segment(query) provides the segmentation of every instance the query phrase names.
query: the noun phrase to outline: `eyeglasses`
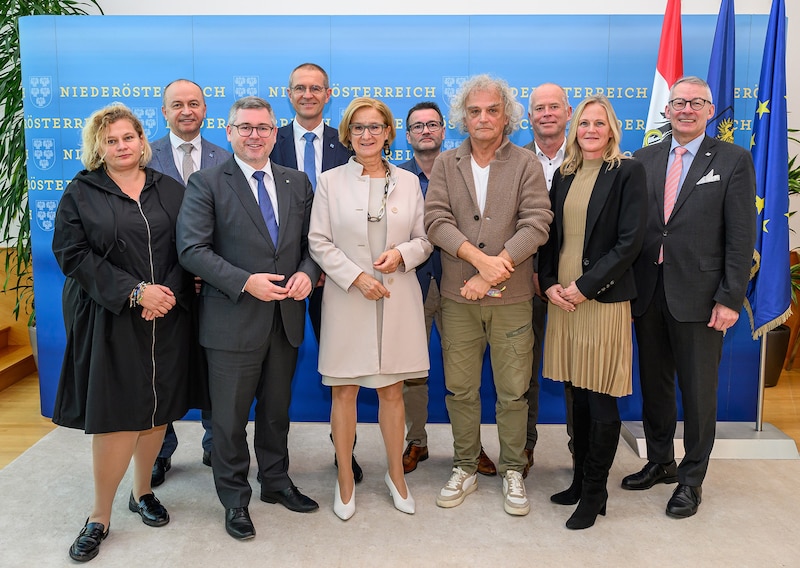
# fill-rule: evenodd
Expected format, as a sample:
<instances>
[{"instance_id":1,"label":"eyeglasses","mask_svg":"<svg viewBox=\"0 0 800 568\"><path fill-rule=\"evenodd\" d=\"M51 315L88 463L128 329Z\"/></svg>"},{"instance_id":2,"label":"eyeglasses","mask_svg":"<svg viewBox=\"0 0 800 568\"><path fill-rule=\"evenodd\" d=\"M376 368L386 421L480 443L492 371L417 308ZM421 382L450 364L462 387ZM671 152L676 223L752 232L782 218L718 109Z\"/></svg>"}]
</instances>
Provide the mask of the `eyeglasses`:
<instances>
[{"instance_id":1,"label":"eyeglasses","mask_svg":"<svg viewBox=\"0 0 800 568\"><path fill-rule=\"evenodd\" d=\"M269 137L275 128L274 126L264 125L253 126L249 124L242 124L238 125L234 124L229 125L236 128L240 136L245 137L249 137L255 129L258 136L264 138Z\"/></svg>"},{"instance_id":2,"label":"eyeglasses","mask_svg":"<svg viewBox=\"0 0 800 568\"><path fill-rule=\"evenodd\" d=\"M689 100L681 98L676 98L668 102L672 109L678 111L682 110L686 107L687 103L690 104L692 110L698 111L703 109L706 104L712 102L705 99L699 97Z\"/></svg>"},{"instance_id":3,"label":"eyeglasses","mask_svg":"<svg viewBox=\"0 0 800 568\"><path fill-rule=\"evenodd\" d=\"M421 122L414 123L408 126L408 130L416 134L421 134L426 127L432 133L437 132L442 129L444 123L439 121L430 121L425 123Z\"/></svg>"},{"instance_id":4,"label":"eyeglasses","mask_svg":"<svg viewBox=\"0 0 800 568\"><path fill-rule=\"evenodd\" d=\"M318 85L304 86L306 85L296 85L290 88L292 92L297 95L303 95L306 91L310 91L314 95L320 95L327 91L325 87Z\"/></svg>"},{"instance_id":5,"label":"eyeglasses","mask_svg":"<svg viewBox=\"0 0 800 568\"><path fill-rule=\"evenodd\" d=\"M349 130L352 136L361 136L368 130L370 134L376 136L381 134L388 125L378 123L365 125L365 124L349 124Z\"/></svg>"}]
</instances>

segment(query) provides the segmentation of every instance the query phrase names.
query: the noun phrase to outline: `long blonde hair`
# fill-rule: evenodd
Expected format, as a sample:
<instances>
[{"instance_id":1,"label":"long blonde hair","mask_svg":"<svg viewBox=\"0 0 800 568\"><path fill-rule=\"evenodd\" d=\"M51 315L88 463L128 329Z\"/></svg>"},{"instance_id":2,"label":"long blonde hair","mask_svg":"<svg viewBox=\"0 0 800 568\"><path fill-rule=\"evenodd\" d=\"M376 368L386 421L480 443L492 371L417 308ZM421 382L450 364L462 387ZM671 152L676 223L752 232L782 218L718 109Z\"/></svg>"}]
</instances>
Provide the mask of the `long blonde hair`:
<instances>
[{"instance_id":1,"label":"long blonde hair","mask_svg":"<svg viewBox=\"0 0 800 568\"><path fill-rule=\"evenodd\" d=\"M608 169L618 167L622 159L626 159L620 148L621 132L616 114L609 100L604 95L596 95L585 98L574 111L566 143L565 157L559 171L564 176L574 174L583 165L583 153L577 141L577 135L578 125L585 110L590 104L598 104L604 108L607 115L611 136L606 147L603 152L602 158L608 165Z\"/></svg>"}]
</instances>

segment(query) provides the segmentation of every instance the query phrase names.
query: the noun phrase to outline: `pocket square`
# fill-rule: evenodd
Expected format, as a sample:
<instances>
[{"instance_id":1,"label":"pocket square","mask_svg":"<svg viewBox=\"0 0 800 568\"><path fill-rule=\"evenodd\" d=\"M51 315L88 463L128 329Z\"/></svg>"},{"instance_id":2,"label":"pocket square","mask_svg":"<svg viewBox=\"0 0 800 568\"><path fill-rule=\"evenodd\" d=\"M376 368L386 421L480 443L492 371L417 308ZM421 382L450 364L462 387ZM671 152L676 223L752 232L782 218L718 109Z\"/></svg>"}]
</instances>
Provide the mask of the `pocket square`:
<instances>
[{"instance_id":1,"label":"pocket square","mask_svg":"<svg viewBox=\"0 0 800 568\"><path fill-rule=\"evenodd\" d=\"M714 174L714 170L712 169L699 180L695 185L700 185L718 181L720 181L720 174Z\"/></svg>"}]
</instances>

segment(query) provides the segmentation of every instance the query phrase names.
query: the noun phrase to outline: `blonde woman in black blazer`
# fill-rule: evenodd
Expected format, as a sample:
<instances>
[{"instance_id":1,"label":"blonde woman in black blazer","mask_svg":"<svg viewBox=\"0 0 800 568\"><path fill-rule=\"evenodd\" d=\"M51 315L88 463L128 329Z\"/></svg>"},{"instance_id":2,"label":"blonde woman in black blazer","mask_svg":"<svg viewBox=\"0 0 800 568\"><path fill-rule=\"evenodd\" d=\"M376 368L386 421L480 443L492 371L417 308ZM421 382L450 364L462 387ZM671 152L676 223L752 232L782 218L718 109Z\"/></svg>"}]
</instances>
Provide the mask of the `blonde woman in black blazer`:
<instances>
[{"instance_id":1,"label":"blonde woman in black blazer","mask_svg":"<svg viewBox=\"0 0 800 568\"><path fill-rule=\"evenodd\" d=\"M574 456L575 465L572 484L568 489L550 497L553 502L568 505L580 503L566 524L569 529L584 529L593 525L598 514L605 514L607 497L606 482L615 454L620 431L620 421L616 398L630 394L632 379L632 342L630 301L637 295L631 267L641 248L646 212L646 182L644 166L634 160L625 159L619 148L620 133L614 109L604 96L586 98L576 109L568 137L564 162L554 180L550 195L554 217L548 241L540 253L539 280L549 299L547 330L545 336L543 377L573 384Z\"/></svg>"}]
</instances>

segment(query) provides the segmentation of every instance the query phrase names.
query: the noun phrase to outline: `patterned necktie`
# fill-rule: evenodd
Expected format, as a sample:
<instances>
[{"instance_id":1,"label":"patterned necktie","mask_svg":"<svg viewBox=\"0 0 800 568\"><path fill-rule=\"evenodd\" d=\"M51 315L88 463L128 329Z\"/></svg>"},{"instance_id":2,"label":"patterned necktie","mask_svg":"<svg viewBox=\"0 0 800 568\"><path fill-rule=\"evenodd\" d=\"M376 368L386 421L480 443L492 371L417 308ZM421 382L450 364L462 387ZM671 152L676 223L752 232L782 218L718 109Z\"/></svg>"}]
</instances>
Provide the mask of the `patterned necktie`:
<instances>
[{"instance_id":1,"label":"patterned necktie","mask_svg":"<svg viewBox=\"0 0 800 568\"><path fill-rule=\"evenodd\" d=\"M682 157L688 150L683 147L679 146L674 149L674 159L667 174L664 192L664 222L667 223L673 211L677 198L680 180L683 168ZM659 254L659 264L663 262L663 244Z\"/></svg>"},{"instance_id":2,"label":"patterned necktie","mask_svg":"<svg viewBox=\"0 0 800 568\"><path fill-rule=\"evenodd\" d=\"M257 181L257 188L259 207L266 224L269 233L274 245L277 247L278 239L278 227L275 212L265 186L264 181L265 172L261 171L254 171L253 176Z\"/></svg>"},{"instance_id":3,"label":"patterned necktie","mask_svg":"<svg viewBox=\"0 0 800 568\"><path fill-rule=\"evenodd\" d=\"M184 153L182 161L182 176L185 183L187 183L189 177L195 170L194 162L193 162L191 154L193 147L191 143L186 142L181 144L179 147Z\"/></svg>"},{"instance_id":4,"label":"patterned necktie","mask_svg":"<svg viewBox=\"0 0 800 568\"><path fill-rule=\"evenodd\" d=\"M304 171L310 180L313 190L316 186L316 176L315 153L313 142L317 136L312 132L308 132L302 136L306 141L305 145L304 160Z\"/></svg>"}]
</instances>

